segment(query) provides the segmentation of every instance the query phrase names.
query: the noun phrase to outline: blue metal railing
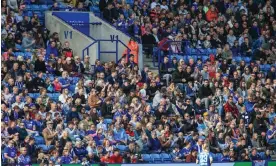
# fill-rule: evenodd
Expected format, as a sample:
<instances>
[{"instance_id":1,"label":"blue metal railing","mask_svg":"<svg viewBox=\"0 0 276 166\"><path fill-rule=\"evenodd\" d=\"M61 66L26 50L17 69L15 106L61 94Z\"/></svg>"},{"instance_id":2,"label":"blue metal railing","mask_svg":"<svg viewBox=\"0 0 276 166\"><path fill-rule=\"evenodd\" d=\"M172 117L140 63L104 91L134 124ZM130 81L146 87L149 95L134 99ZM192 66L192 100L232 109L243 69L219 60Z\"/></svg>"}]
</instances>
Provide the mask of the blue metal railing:
<instances>
[{"instance_id":1,"label":"blue metal railing","mask_svg":"<svg viewBox=\"0 0 276 166\"><path fill-rule=\"evenodd\" d=\"M107 53L112 54L112 53L116 55L116 62L118 62L120 58L119 58L118 54L118 50L119 44L122 44L127 50L127 58L129 55L130 51L131 51L129 47L120 40L118 38L117 36L116 40L108 40L106 39L96 40L83 49L82 53L83 59L85 55L85 50L87 53L86 55L89 55L89 47L90 47L96 43L98 43L98 54L97 59L100 60L101 58L101 53ZM101 51L101 45L100 43L103 42L116 42L116 46L115 51Z\"/></svg>"}]
</instances>

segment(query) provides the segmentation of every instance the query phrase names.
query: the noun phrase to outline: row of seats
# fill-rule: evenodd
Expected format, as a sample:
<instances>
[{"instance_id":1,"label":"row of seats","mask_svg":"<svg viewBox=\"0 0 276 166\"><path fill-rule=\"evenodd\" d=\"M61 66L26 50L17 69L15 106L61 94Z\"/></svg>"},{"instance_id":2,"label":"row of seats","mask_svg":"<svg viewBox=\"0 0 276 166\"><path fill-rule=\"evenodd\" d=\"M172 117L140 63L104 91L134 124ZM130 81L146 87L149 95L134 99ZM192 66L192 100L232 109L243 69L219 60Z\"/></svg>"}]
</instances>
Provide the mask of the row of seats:
<instances>
[{"instance_id":1,"label":"row of seats","mask_svg":"<svg viewBox=\"0 0 276 166\"><path fill-rule=\"evenodd\" d=\"M42 0L44 1L39 1L40 4L53 4L54 2L54 0ZM31 0L24 0L25 4L31 4Z\"/></svg>"},{"instance_id":2,"label":"row of seats","mask_svg":"<svg viewBox=\"0 0 276 166\"><path fill-rule=\"evenodd\" d=\"M38 11L45 11L49 9L49 7L50 9L52 5L26 5L25 10L29 10L33 11L37 10Z\"/></svg>"},{"instance_id":3,"label":"row of seats","mask_svg":"<svg viewBox=\"0 0 276 166\"><path fill-rule=\"evenodd\" d=\"M21 56L25 59L28 59L32 58L32 52L14 52L14 54L16 57Z\"/></svg>"},{"instance_id":4,"label":"row of seats","mask_svg":"<svg viewBox=\"0 0 276 166\"><path fill-rule=\"evenodd\" d=\"M162 154L142 154L142 159L147 162L152 163L157 163L166 162L168 163L172 161L172 158L170 154L164 153L160 153Z\"/></svg>"},{"instance_id":5,"label":"row of seats","mask_svg":"<svg viewBox=\"0 0 276 166\"><path fill-rule=\"evenodd\" d=\"M58 101L60 94L61 93L47 93L47 94L51 100L52 100L56 102ZM36 99L41 95L38 93L29 93L29 96L34 99Z\"/></svg>"}]
</instances>

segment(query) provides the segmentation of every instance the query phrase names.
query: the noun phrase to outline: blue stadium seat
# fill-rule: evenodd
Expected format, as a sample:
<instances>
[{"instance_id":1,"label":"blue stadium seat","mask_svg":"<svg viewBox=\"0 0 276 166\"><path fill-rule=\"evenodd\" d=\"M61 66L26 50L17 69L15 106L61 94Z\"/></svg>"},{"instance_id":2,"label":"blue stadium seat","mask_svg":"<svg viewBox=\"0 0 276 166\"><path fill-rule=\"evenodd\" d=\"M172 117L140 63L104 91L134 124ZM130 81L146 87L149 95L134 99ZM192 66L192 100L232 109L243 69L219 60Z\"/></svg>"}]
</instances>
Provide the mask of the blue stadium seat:
<instances>
[{"instance_id":1,"label":"blue stadium seat","mask_svg":"<svg viewBox=\"0 0 276 166\"><path fill-rule=\"evenodd\" d=\"M75 91L76 85L74 84L75 85L71 85L69 86L69 90L71 93L75 93Z\"/></svg>"},{"instance_id":2,"label":"blue stadium seat","mask_svg":"<svg viewBox=\"0 0 276 166\"><path fill-rule=\"evenodd\" d=\"M216 54L217 50L216 49L212 49L212 53L215 54Z\"/></svg>"},{"instance_id":3,"label":"blue stadium seat","mask_svg":"<svg viewBox=\"0 0 276 166\"><path fill-rule=\"evenodd\" d=\"M258 153L262 160L266 159L265 158L265 152L260 152Z\"/></svg>"},{"instance_id":4,"label":"blue stadium seat","mask_svg":"<svg viewBox=\"0 0 276 166\"><path fill-rule=\"evenodd\" d=\"M251 59L250 57L246 57L244 58L245 62L246 63L250 63Z\"/></svg>"},{"instance_id":5,"label":"blue stadium seat","mask_svg":"<svg viewBox=\"0 0 276 166\"><path fill-rule=\"evenodd\" d=\"M41 4L40 9L44 11L49 9L47 5L42 5Z\"/></svg>"},{"instance_id":6,"label":"blue stadium seat","mask_svg":"<svg viewBox=\"0 0 276 166\"><path fill-rule=\"evenodd\" d=\"M143 154L141 155L143 160L147 162L151 162L152 160L150 155L148 154Z\"/></svg>"},{"instance_id":7,"label":"blue stadium seat","mask_svg":"<svg viewBox=\"0 0 276 166\"><path fill-rule=\"evenodd\" d=\"M171 156L169 154L165 153L161 153L160 156L163 162L171 162L172 160Z\"/></svg>"},{"instance_id":8,"label":"blue stadium seat","mask_svg":"<svg viewBox=\"0 0 276 166\"><path fill-rule=\"evenodd\" d=\"M210 153L210 154L212 157L214 161L218 161L217 158L216 154L215 154L211 152Z\"/></svg>"},{"instance_id":9,"label":"blue stadium seat","mask_svg":"<svg viewBox=\"0 0 276 166\"><path fill-rule=\"evenodd\" d=\"M33 12L31 11L27 11L27 15L28 17L32 17L33 16Z\"/></svg>"},{"instance_id":10,"label":"blue stadium seat","mask_svg":"<svg viewBox=\"0 0 276 166\"><path fill-rule=\"evenodd\" d=\"M234 56L234 60L237 62L239 62L243 59L239 56L235 57Z\"/></svg>"},{"instance_id":11,"label":"blue stadium seat","mask_svg":"<svg viewBox=\"0 0 276 166\"><path fill-rule=\"evenodd\" d=\"M202 60L203 62L208 61L206 60L210 57L208 56L202 56Z\"/></svg>"},{"instance_id":12,"label":"blue stadium seat","mask_svg":"<svg viewBox=\"0 0 276 166\"><path fill-rule=\"evenodd\" d=\"M41 13L40 11L35 11L33 13L36 14L38 17L42 17L44 13L44 12ZM42 14L43 13L43 14Z\"/></svg>"},{"instance_id":13,"label":"blue stadium seat","mask_svg":"<svg viewBox=\"0 0 276 166\"><path fill-rule=\"evenodd\" d=\"M61 93L47 93L47 94L50 98L52 100L56 102L58 101L60 94Z\"/></svg>"},{"instance_id":14,"label":"blue stadium seat","mask_svg":"<svg viewBox=\"0 0 276 166\"><path fill-rule=\"evenodd\" d=\"M113 120L111 119L104 119L104 123L108 125L112 123Z\"/></svg>"},{"instance_id":15,"label":"blue stadium seat","mask_svg":"<svg viewBox=\"0 0 276 166\"><path fill-rule=\"evenodd\" d=\"M41 144L37 146L37 148L41 148L46 154L53 146L53 145L48 146L44 144Z\"/></svg>"},{"instance_id":16,"label":"blue stadium seat","mask_svg":"<svg viewBox=\"0 0 276 166\"><path fill-rule=\"evenodd\" d=\"M38 93L29 93L29 96L34 99L36 99L41 95Z\"/></svg>"},{"instance_id":17,"label":"blue stadium seat","mask_svg":"<svg viewBox=\"0 0 276 166\"><path fill-rule=\"evenodd\" d=\"M25 8L25 10L31 10L31 6L30 5L26 5Z\"/></svg>"},{"instance_id":18,"label":"blue stadium seat","mask_svg":"<svg viewBox=\"0 0 276 166\"><path fill-rule=\"evenodd\" d=\"M36 136L34 137L35 141L36 146L37 145L41 144L45 144L45 141L43 137L41 136Z\"/></svg>"},{"instance_id":19,"label":"blue stadium seat","mask_svg":"<svg viewBox=\"0 0 276 166\"><path fill-rule=\"evenodd\" d=\"M39 5L31 5L31 9L34 10L40 10L40 9Z\"/></svg>"},{"instance_id":20,"label":"blue stadium seat","mask_svg":"<svg viewBox=\"0 0 276 166\"><path fill-rule=\"evenodd\" d=\"M264 71L270 71L271 65L269 64L265 64L264 67Z\"/></svg>"},{"instance_id":21,"label":"blue stadium seat","mask_svg":"<svg viewBox=\"0 0 276 166\"><path fill-rule=\"evenodd\" d=\"M116 148L117 148L121 151L123 151L123 152L127 150L127 146L123 145L117 145Z\"/></svg>"},{"instance_id":22,"label":"blue stadium seat","mask_svg":"<svg viewBox=\"0 0 276 166\"><path fill-rule=\"evenodd\" d=\"M150 155L153 162L156 163L161 162L161 158L159 154L152 154Z\"/></svg>"},{"instance_id":23,"label":"blue stadium seat","mask_svg":"<svg viewBox=\"0 0 276 166\"><path fill-rule=\"evenodd\" d=\"M261 71L264 71L265 69L265 65L261 65L259 66Z\"/></svg>"},{"instance_id":24,"label":"blue stadium seat","mask_svg":"<svg viewBox=\"0 0 276 166\"><path fill-rule=\"evenodd\" d=\"M27 59L31 59L32 57L32 53L30 52L25 52L24 58Z\"/></svg>"},{"instance_id":25,"label":"blue stadium seat","mask_svg":"<svg viewBox=\"0 0 276 166\"><path fill-rule=\"evenodd\" d=\"M215 153L217 160L217 161L221 161L223 156L221 153L217 153L216 155Z\"/></svg>"}]
</instances>

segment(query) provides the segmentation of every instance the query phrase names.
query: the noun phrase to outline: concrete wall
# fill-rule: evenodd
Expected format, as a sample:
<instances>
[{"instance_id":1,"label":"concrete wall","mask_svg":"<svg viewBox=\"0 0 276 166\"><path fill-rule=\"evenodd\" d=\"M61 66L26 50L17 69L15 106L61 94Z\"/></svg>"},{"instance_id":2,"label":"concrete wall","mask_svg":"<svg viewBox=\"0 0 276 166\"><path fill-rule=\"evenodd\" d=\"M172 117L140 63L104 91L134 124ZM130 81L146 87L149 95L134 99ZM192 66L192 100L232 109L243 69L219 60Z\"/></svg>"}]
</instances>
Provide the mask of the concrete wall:
<instances>
[{"instance_id":1,"label":"concrete wall","mask_svg":"<svg viewBox=\"0 0 276 166\"><path fill-rule=\"evenodd\" d=\"M90 25L90 34L93 38L97 40L102 39L111 40L110 35L118 35L118 39L122 41L126 46L130 39L130 37L118 30L114 27L108 23L104 21L98 17L94 15L95 14L91 12L90 15L90 22L100 22L103 24L101 25ZM116 47L116 42L111 43L110 41L108 44L101 44L101 51L114 51ZM118 54L119 60L121 57L123 52L125 51L126 47L119 43L118 46ZM108 57L113 57L114 54L106 55L108 54L103 54L100 56L104 59L108 59Z\"/></svg>"},{"instance_id":2,"label":"concrete wall","mask_svg":"<svg viewBox=\"0 0 276 166\"><path fill-rule=\"evenodd\" d=\"M82 54L83 49L89 45L94 42L94 40L88 37L61 20L55 16L52 15L52 11L51 13L50 11L45 13L45 24L47 29L49 29L51 34L54 32L58 32L61 43L65 43L63 42L68 41L70 42L70 48L72 48L74 52L74 55L78 55L79 57L83 58L83 52ZM93 65L98 56L98 44L96 43L90 47L89 48L90 63ZM72 30L72 39L70 35L70 33ZM67 36L63 35L67 32L70 32L66 34L68 35ZM85 51L85 56L87 52L88 51Z\"/></svg>"}]
</instances>

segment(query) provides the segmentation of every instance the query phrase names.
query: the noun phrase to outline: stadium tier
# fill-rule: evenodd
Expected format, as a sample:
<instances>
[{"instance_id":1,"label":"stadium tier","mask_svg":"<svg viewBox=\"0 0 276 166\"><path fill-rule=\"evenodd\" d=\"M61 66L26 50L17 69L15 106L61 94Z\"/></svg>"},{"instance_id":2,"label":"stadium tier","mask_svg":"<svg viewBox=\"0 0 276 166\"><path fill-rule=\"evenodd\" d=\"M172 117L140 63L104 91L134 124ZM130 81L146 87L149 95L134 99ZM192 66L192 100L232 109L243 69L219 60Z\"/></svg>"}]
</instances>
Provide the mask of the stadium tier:
<instances>
[{"instance_id":1,"label":"stadium tier","mask_svg":"<svg viewBox=\"0 0 276 166\"><path fill-rule=\"evenodd\" d=\"M1 0L1 141L1 166L57 165L82 166L95 165L120 166L143 165L152 166L156 165L217 166L275 166L276 152L276 24L276 1L272 0L147 0L66 0L62 1L42 0Z\"/></svg>"}]
</instances>

